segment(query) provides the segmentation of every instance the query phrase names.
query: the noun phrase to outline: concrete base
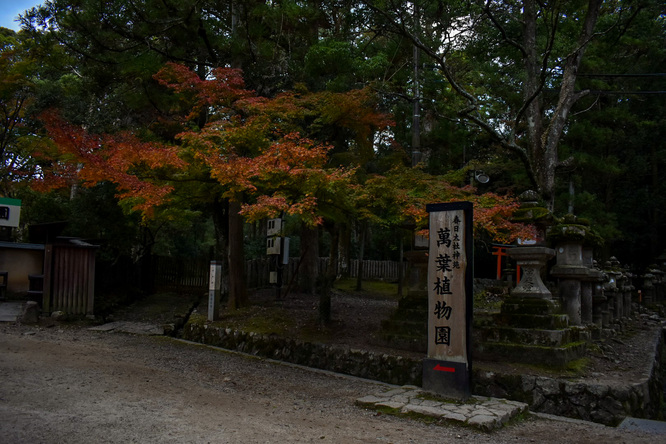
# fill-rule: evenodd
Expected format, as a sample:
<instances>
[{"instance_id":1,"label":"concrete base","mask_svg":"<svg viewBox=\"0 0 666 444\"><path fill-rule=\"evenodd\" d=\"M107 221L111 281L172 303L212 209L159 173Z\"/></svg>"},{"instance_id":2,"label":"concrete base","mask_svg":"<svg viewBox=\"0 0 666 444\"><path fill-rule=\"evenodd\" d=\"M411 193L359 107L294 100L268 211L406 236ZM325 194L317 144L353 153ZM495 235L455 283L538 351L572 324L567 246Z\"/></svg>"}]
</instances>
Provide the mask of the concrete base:
<instances>
[{"instance_id":1,"label":"concrete base","mask_svg":"<svg viewBox=\"0 0 666 444\"><path fill-rule=\"evenodd\" d=\"M423 362L423 378L422 385L424 390L451 399L466 400L471 396L470 370L469 366L465 363L445 361L427 358Z\"/></svg>"}]
</instances>

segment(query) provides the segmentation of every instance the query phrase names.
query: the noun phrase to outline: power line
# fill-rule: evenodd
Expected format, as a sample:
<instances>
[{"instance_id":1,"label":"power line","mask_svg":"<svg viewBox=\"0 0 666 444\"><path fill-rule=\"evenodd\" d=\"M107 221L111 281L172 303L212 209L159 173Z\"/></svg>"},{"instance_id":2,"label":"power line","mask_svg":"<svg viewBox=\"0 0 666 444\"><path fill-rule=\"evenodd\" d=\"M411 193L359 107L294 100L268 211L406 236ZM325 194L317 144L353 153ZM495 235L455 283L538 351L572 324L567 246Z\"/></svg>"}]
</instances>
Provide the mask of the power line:
<instances>
[{"instance_id":1,"label":"power line","mask_svg":"<svg viewBox=\"0 0 666 444\"><path fill-rule=\"evenodd\" d=\"M620 91L598 90L588 90L589 94L608 95L653 95L666 94L666 91Z\"/></svg>"},{"instance_id":2,"label":"power line","mask_svg":"<svg viewBox=\"0 0 666 444\"><path fill-rule=\"evenodd\" d=\"M662 77L666 76L666 73L644 73L642 74L578 74L578 76L583 77Z\"/></svg>"}]
</instances>

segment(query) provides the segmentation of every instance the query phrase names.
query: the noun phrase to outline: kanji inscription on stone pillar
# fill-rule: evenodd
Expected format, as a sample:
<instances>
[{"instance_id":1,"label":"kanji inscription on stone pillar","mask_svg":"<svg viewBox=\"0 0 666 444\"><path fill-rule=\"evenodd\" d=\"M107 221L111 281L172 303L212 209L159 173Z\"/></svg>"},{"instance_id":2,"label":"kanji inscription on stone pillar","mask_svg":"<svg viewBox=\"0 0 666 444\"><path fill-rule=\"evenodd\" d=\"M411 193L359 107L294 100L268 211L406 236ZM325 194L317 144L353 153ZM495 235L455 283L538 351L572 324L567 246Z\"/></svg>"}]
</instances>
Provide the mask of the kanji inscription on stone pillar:
<instances>
[{"instance_id":1,"label":"kanji inscription on stone pillar","mask_svg":"<svg viewBox=\"0 0 666 444\"><path fill-rule=\"evenodd\" d=\"M467 399L470 395L471 355L472 284L473 272L472 233L472 205L469 201L428 205L429 219L428 305L428 356L423 363L423 388L448 397Z\"/></svg>"}]
</instances>

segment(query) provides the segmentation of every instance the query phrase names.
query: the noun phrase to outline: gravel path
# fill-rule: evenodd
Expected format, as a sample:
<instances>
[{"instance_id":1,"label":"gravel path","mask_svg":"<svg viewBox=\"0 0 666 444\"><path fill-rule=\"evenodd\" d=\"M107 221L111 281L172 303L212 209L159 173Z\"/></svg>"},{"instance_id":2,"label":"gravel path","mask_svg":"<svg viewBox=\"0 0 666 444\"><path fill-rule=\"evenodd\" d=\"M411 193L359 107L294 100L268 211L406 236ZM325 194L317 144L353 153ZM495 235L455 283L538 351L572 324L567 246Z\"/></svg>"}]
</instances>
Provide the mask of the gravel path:
<instances>
[{"instance_id":1,"label":"gravel path","mask_svg":"<svg viewBox=\"0 0 666 444\"><path fill-rule=\"evenodd\" d=\"M353 400L378 390L378 383L275 363L167 338L96 332L78 328L43 328L3 323L0 327L0 442L15 443L303 443L311 442L358 443L439 443L452 441L482 443L550 442L593 443L653 443L656 436L625 432L589 423L529 419L492 434L486 434L469 429L432 424L384 415L356 407Z\"/></svg>"}]
</instances>

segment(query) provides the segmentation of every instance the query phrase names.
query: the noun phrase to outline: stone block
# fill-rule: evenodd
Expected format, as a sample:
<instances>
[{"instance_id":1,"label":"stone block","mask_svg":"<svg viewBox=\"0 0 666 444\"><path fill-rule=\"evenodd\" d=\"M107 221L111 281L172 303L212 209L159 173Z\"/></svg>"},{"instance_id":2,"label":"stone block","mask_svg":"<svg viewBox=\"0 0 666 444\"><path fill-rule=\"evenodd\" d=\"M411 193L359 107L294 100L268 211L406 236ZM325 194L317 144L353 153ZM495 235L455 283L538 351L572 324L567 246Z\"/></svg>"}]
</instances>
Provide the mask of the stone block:
<instances>
[{"instance_id":1,"label":"stone block","mask_svg":"<svg viewBox=\"0 0 666 444\"><path fill-rule=\"evenodd\" d=\"M537 390L540 390L543 395L547 396L556 395L560 393L560 384L557 380L550 378L543 377L539 377L536 381Z\"/></svg>"},{"instance_id":2,"label":"stone block","mask_svg":"<svg viewBox=\"0 0 666 444\"><path fill-rule=\"evenodd\" d=\"M467 418L464 414L453 412L447 411L443 413L441 417L444 419L456 422L459 422L464 423L467 419Z\"/></svg>"},{"instance_id":3,"label":"stone block","mask_svg":"<svg viewBox=\"0 0 666 444\"><path fill-rule=\"evenodd\" d=\"M432 417L440 418L444 415L444 411L435 407L421 406L423 405L408 404L403 407L402 410L403 413L414 413Z\"/></svg>"},{"instance_id":4,"label":"stone block","mask_svg":"<svg viewBox=\"0 0 666 444\"><path fill-rule=\"evenodd\" d=\"M406 404L404 402L392 401L383 401L376 404L374 404L378 407L384 407L393 409L397 410L401 410Z\"/></svg>"},{"instance_id":5,"label":"stone block","mask_svg":"<svg viewBox=\"0 0 666 444\"><path fill-rule=\"evenodd\" d=\"M501 422L498 418L494 416L484 415L477 415L470 418L467 422L468 426L473 426L485 431L490 431L495 429L501 426Z\"/></svg>"},{"instance_id":6,"label":"stone block","mask_svg":"<svg viewBox=\"0 0 666 444\"><path fill-rule=\"evenodd\" d=\"M369 395L364 397L360 398L355 401L357 405L364 406L373 406L378 403L381 402L385 402L386 400L385 398L381 398L373 395Z\"/></svg>"},{"instance_id":7,"label":"stone block","mask_svg":"<svg viewBox=\"0 0 666 444\"><path fill-rule=\"evenodd\" d=\"M543 315L527 314L503 314L503 313L496 316L497 323L502 326L509 326L514 328L543 329L551 330L567 328L569 327L569 321L567 316L562 314Z\"/></svg>"}]
</instances>

